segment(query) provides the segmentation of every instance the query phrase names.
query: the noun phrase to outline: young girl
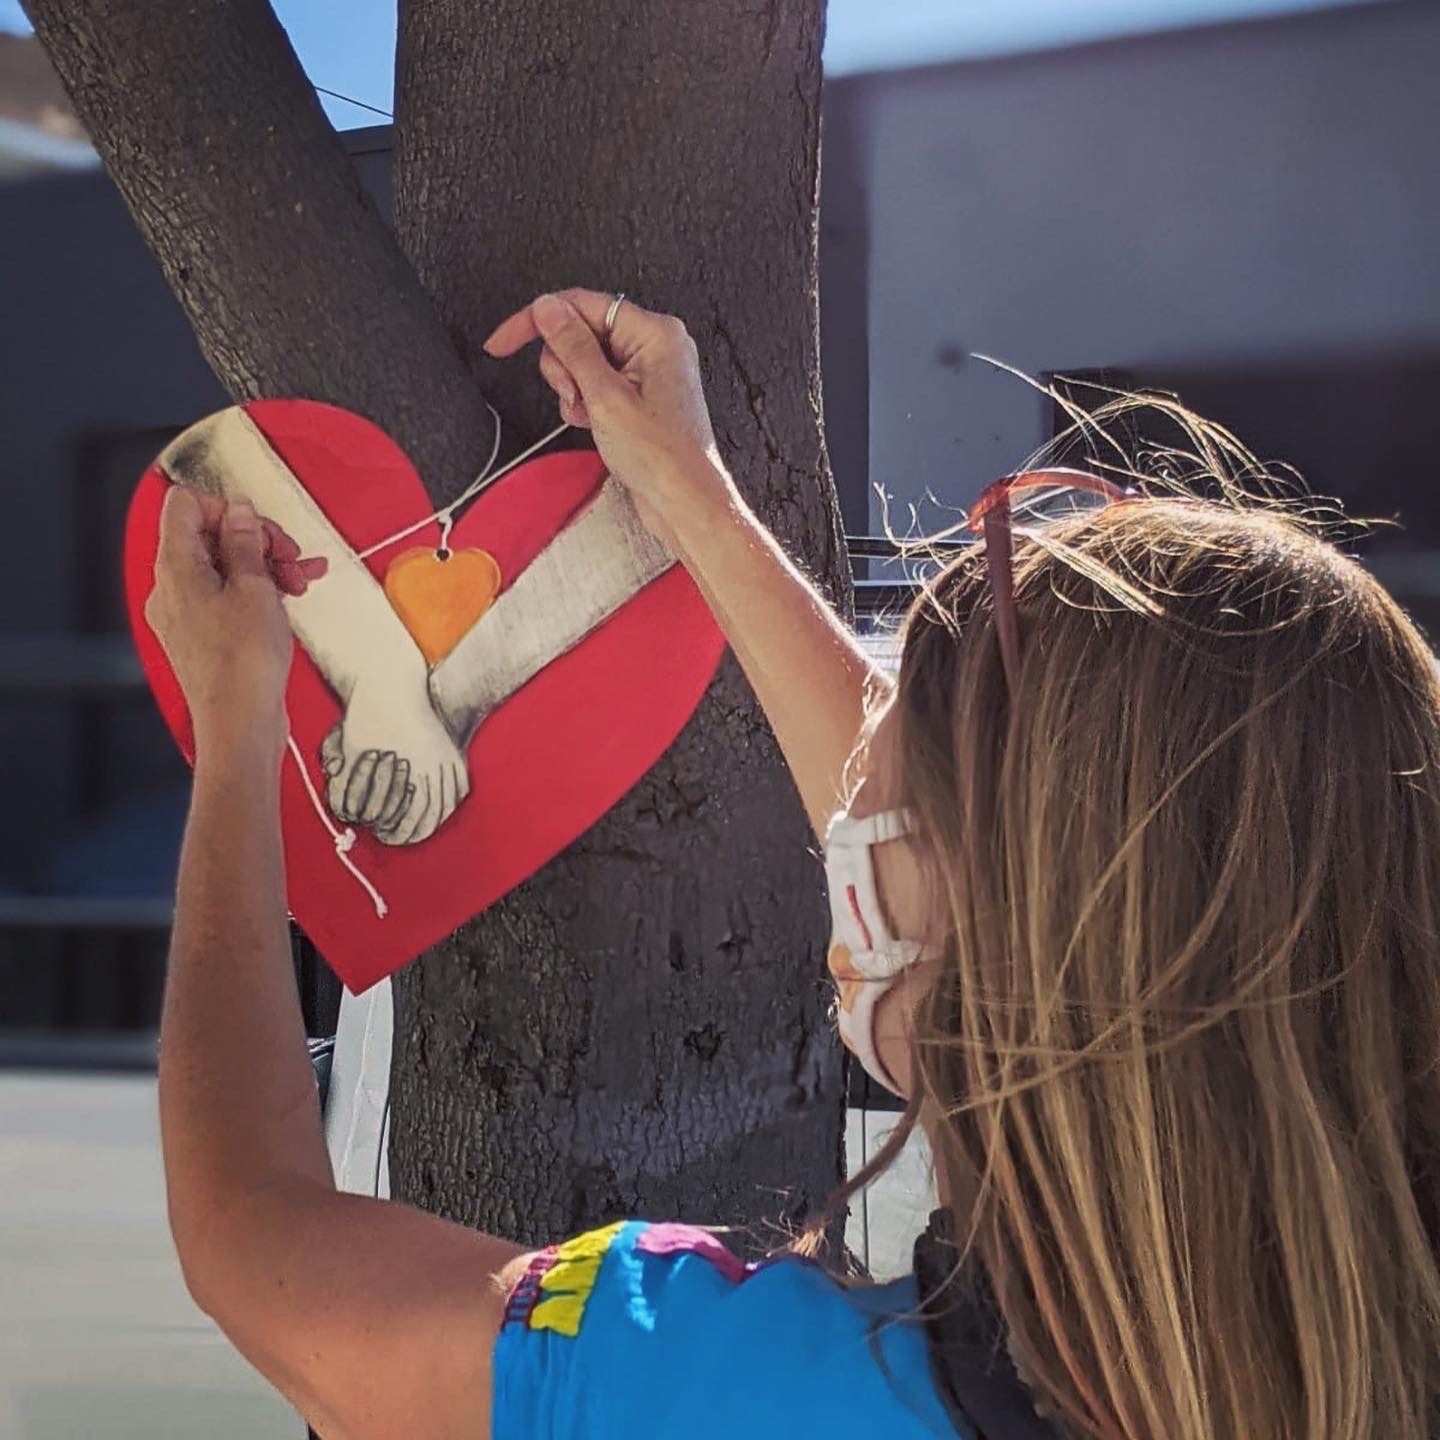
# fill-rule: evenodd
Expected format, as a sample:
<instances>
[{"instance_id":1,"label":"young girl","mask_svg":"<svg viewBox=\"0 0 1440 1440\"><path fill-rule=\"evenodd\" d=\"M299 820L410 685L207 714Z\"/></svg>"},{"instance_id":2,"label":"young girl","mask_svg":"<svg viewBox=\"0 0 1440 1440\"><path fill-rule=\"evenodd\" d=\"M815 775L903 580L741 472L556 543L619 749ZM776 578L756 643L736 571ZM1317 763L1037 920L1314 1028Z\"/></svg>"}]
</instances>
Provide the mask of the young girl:
<instances>
[{"instance_id":1,"label":"young girl","mask_svg":"<svg viewBox=\"0 0 1440 1440\"><path fill-rule=\"evenodd\" d=\"M244 505L221 510L178 487L168 501L152 616L189 698L198 750L162 1035L161 1104L172 1227L191 1293L328 1440L473 1437L1058 1436L1121 1440L1420 1440L1433 1432L1440 1361L1440 1283L1434 1253L1440 1185L1440 800L1440 690L1425 643L1368 574L1275 507L1191 499L1133 477L1044 470L992 486L968 517L984 537L928 585L909 616L893 689L748 511L718 461L691 344L677 321L581 291L541 299L500 327L490 345L501 356L542 338L541 367L570 423L589 426L612 473L702 587L769 716L826 852L841 1033L873 1075L902 1094L933 1149L942 1208L916 1246L916 1274L893 1286L845 1286L793 1254L748 1271L712 1237L683 1227L623 1222L535 1254L394 1204L336 1193L326 1159L288 961L276 786L256 788L257 762L278 773L290 636L276 594L315 577ZM1225 492L1236 447L1215 429L1199 432L1204 467Z\"/></svg>"}]
</instances>

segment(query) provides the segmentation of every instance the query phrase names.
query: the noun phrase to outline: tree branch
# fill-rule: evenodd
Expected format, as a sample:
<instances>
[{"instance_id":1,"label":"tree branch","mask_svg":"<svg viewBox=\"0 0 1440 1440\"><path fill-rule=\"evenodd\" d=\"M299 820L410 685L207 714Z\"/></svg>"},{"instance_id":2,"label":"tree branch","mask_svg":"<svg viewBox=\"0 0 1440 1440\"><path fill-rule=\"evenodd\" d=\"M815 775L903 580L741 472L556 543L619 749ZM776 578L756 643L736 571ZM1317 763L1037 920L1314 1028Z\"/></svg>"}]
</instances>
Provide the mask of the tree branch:
<instances>
[{"instance_id":1,"label":"tree branch","mask_svg":"<svg viewBox=\"0 0 1440 1440\"><path fill-rule=\"evenodd\" d=\"M340 404L377 422L407 450L437 503L458 492L490 449L494 426L482 398L385 222L361 184L266 0L24 0L29 17L140 229L190 320L206 359L235 400L286 394Z\"/></svg>"}]
</instances>

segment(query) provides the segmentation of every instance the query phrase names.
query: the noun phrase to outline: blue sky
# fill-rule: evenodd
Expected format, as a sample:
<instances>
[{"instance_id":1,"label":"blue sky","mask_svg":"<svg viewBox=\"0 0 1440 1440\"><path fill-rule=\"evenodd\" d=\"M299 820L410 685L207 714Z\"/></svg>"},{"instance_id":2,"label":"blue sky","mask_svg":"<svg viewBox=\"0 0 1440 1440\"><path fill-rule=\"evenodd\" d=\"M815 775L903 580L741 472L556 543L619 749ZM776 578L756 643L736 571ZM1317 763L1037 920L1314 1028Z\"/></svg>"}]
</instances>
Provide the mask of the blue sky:
<instances>
[{"instance_id":1,"label":"blue sky","mask_svg":"<svg viewBox=\"0 0 1440 1440\"><path fill-rule=\"evenodd\" d=\"M1320 7L1342 0L884 0L830 0L826 65L835 74L1019 52L1156 29ZM314 83L387 111L391 104L395 0L275 0L275 7ZM379 117L344 102L326 98L333 122L344 128L378 122ZM0 0L0 29L28 29L18 0Z\"/></svg>"}]
</instances>

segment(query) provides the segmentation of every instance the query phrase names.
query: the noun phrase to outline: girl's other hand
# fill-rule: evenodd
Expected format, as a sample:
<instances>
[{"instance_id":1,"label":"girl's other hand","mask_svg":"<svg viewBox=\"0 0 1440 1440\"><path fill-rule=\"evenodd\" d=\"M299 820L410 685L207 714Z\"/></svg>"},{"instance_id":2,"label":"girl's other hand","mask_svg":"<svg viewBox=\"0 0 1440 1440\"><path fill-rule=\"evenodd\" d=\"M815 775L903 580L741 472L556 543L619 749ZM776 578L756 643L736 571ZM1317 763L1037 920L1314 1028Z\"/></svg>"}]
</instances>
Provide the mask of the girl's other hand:
<instances>
[{"instance_id":1,"label":"girl's other hand","mask_svg":"<svg viewBox=\"0 0 1440 1440\"><path fill-rule=\"evenodd\" d=\"M680 319L642 309L628 299L620 305L611 334L605 336L605 319L614 297L600 292L574 289L555 295L544 295L502 323L485 344L489 354L508 357L536 339L543 341L540 363L542 375L559 397L561 417L571 425L589 428L610 473L626 486L648 528L673 548L691 525L700 524L717 499L728 496L729 482L719 458L703 390L696 348Z\"/></svg>"}]
</instances>

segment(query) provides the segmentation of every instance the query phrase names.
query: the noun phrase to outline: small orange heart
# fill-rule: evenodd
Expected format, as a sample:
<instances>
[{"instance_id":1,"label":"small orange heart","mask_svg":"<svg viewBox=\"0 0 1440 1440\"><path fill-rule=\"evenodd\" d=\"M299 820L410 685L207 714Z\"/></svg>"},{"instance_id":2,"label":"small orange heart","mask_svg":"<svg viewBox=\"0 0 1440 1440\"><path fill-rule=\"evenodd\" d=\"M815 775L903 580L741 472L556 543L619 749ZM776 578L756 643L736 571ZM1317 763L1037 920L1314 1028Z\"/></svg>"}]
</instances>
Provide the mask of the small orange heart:
<instances>
[{"instance_id":1,"label":"small orange heart","mask_svg":"<svg viewBox=\"0 0 1440 1440\"><path fill-rule=\"evenodd\" d=\"M392 606L432 667L445 657L491 605L502 587L500 567L491 553L474 547L441 553L431 548L414 548L401 553L387 568L383 586Z\"/></svg>"}]
</instances>

